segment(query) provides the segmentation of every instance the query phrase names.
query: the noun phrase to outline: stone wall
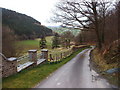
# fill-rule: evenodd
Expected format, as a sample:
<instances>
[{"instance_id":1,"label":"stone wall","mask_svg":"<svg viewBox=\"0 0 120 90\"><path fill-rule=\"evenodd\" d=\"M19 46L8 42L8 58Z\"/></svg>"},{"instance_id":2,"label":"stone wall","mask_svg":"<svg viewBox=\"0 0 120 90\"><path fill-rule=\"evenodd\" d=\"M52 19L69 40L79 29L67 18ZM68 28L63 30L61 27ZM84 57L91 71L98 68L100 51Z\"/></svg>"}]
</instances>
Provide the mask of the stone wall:
<instances>
[{"instance_id":1,"label":"stone wall","mask_svg":"<svg viewBox=\"0 0 120 90\"><path fill-rule=\"evenodd\" d=\"M1 57L2 55L2 77L7 77L14 74L18 72L17 69L18 66L17 65L18 63L16 58L7 58L2 54L0 54ZM37 60L38 62L37 57L37 50L29 50L28 52L29 58L31 62L35 62L34 63L27 66L26 67L24 66L26 68L21 69L21 70L33 67L37 65ZM46 49L42 49L41 52L43 56L42 60L43 59L45 59L47 62L48 58L48 50Z\"/></svg>"},{"instance_id":2,"label":"stone wall","mask_svg":"<svg viewBox=\"0 0 120 90\"><path fill-rule=\"evenodd\" d=\"M24 60L24 56L23 59L18 59L20 58L16 59L18 58L7 58L2 54L0 54L2 57L2 77L7 77L11 75L15 74L20 71L24 69L31 68L39 64L40 62L40 64L45 63L48 61L48 50L46 49L42 49L41 52L41 56L38 57L39 54L37 54L37 50L28 50L29 59L28 57L29 61L24 63L22 67L22 64L20 68L20 65L18 68L18 61ZM61 60L59 59L61 59L69 55L71 55L69 54L73 52L71 51L67 51L69 52L59 53L61 54L56 54L54 55L50 54L50 61L53 60L54 62L54 60L58 62Z\"/></svg>"},{"instance_id":3,"label":"stone wall","mask_svg":"<svg viewBox=\"0 0 120 90\"><path fill-rule=\"evenodd\" d=\"M17 73L17 59L15 58L10 58L6 59L2 58L2 77L7 77L13 74Z\"/></svg>"},{"instance_id":4,"label":"stone wall","mask_svg":"<svg viewBox=\"0 0 120 90\"><path fill-rule=\"evenodd\" d=\"M28 50L29 56L30 61L34 62L34 65L37 65L37 50Z\"/></svg>"},{"instance_id":5,"label":"stone wall","mask_svg":"<svg viewBox=\"0 0 120 90\"><path fill-rule=\"evenodd\" d=\"M86 48L91 46L87 45L81 45L79 46L73 46L72 49L74 51L78 50L82 48Z\"/></svg>"},{"instance_id":6,"label":"stone wall","mask_svg":"<svg viewBox=\"0 0 120 90\"><path fill-rule=\"evenodd\" d=\"M42 49L41 52L44 57L42 58L46 59L47 62L48 60L48 50L46 49Z\"/></svg>"}]
</instances>

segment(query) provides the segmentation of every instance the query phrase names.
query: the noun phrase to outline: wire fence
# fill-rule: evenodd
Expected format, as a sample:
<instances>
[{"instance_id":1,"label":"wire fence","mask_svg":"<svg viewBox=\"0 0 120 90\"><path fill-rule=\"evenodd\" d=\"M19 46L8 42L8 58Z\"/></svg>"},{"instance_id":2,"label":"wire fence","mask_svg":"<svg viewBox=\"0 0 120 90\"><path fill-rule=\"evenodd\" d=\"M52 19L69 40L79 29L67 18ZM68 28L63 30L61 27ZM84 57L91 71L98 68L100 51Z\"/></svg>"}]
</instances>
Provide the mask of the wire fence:
<instances>
[{"instance_id":1,"label":"wire fence","mask_svg":"<svg viewBox=\"0 0 120 90\"><path fill-rule=\"evenodd\" d=\"M50 64L53 63L58 63L62 61L62 58L64 58L72 54L73 51L74 50L70 49L64 52L59 52L52 54L53 53L49 53L48 57L48 61Z\"/></svg>"}]
</instances>

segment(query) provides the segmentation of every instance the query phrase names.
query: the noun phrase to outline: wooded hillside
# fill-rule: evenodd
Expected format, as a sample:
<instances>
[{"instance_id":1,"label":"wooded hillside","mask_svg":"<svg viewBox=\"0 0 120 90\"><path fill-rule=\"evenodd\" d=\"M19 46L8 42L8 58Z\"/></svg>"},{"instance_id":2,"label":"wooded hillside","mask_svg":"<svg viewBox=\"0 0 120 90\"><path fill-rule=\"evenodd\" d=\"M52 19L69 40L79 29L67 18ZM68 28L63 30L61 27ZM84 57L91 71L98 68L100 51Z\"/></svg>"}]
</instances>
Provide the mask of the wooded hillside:
<instances>
[{"instance_id":1,"label":"wooded hillside","mask_svg":"<svg viewBox=\"0 0 120 90\"><path fill-rule=\"evenodd\" d=\"M14 11L3 8L2 9L2 24L6 26L8 26L12 29L10 30L13 30L16 35L18 35L19 39L33 39L37 37L41 37L42 34L43 36L43 34L47 36L52 35L52 30L44 26L42 26L40 22L31 17L24 14L19 13Z\"/></svg>"}]
</instances>

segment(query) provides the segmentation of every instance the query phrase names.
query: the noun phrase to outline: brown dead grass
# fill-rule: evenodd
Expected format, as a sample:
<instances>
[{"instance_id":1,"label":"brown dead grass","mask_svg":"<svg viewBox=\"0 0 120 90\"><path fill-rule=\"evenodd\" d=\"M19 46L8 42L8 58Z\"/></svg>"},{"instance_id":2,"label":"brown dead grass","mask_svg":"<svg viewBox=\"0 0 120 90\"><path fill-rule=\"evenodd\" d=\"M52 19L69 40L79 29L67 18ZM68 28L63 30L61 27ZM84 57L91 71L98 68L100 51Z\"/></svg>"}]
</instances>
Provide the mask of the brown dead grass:
<instances>
[{"instance_id":1,"label":"brown dead grass","mask_svg":"<svg viewBox=\"0 0 120 90\"><path fill-rule=\"evenodd\" d=\"M97 49L96 49L94 50L93 51L93 56L94 54L93 58L95 63L97 64L101 71L105 71L112 68L117 68L118 67L118 63L108 64L106 62L102 55L100 53L99 54Z\"/></svg>"},{"instance_id":2,"label":"brown dead grass","mask_svg":"<svg viewBox=\"0 0 120 90\"><path fill-rule=\"evenodd\" d=\"M106 61L103 57L98 51L98 49L94 49L92 52L92 62L95 64L93 66L99 74L106 78L110 83L116 86L119 86L118 82L119 84L118 75L119 74L114 74L116 73L112 74L108 74L104 72L104 71L114 68L118 68L118 62L109 64L107 63L106 62Z\"/></svg>"}]
</instances>

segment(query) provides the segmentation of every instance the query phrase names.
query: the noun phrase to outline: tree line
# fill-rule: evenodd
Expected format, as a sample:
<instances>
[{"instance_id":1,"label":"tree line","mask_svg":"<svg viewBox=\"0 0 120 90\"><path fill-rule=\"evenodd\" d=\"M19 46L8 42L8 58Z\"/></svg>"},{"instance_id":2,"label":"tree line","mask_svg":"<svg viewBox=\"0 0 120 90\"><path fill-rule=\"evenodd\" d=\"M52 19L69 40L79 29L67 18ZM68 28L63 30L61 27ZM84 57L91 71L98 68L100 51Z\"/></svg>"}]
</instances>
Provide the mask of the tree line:
<instances>
[{"instance_id":1,"label":"tree line","mask_svg":"<svg viewBox=\"0 0 120 90\"><path fill-rule=\"evenodd\" d=\"M67 31L62 34L59 34L55 32L53 34L52 42L51 47L52 49L57 48L61 48L62 47L67 48L67 49L71 47L71 42L73 42L75 37L71 31ZM39 43L39 47L42 48L40 49L47 48L46 42L47 44L45 37L46 36L43 36L40 41Z\"/></svg>"}]
</instances>

